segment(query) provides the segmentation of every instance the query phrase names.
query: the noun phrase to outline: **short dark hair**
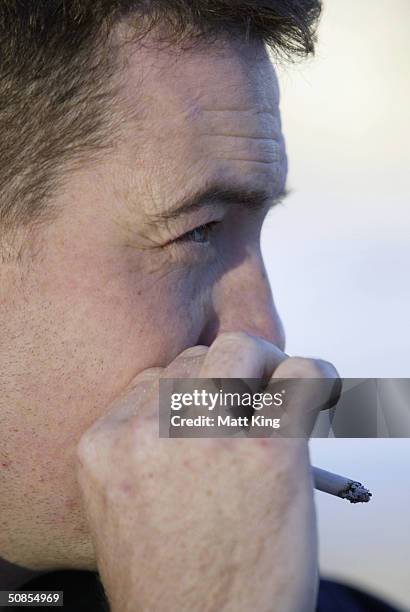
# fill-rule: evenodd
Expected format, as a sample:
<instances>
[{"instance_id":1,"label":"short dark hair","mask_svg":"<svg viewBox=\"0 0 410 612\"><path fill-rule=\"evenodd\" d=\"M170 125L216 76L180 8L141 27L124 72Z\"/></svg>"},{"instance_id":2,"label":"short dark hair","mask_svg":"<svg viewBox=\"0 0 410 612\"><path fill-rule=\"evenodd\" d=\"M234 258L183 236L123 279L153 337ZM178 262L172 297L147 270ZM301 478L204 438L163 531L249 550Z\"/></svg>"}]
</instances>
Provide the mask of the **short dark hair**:
<instances>
[{"instance_id":1,"label":"short dark hair","mask_svg":"<svg viewBox=\"0 0 410 612\"><path fill-rule=\"evenodd\" d=\"M166 30L173 45L193 39L209 41L222 35L242 36L263 41L275 53L289 57L308 55L314 51L315 28L321 9L320 0L1 0L0 7L0 230L4 236L7 230L39 222L50 216L52 196L69 174L69 170L110 148L115 138L109 104L116 92L113 78L117 69L111 34L117 24L130 18L139 40L158 27Z\"/></svg>"}]
</instances>

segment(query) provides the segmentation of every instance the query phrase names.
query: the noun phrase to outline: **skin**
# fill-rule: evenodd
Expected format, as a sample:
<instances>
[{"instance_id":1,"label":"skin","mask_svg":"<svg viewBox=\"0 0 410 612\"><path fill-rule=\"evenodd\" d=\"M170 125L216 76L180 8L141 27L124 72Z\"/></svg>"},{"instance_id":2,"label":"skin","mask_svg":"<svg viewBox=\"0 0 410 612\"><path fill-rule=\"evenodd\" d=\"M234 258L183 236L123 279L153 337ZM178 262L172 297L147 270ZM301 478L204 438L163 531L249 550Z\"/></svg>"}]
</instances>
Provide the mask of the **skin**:
<instances>
[{"instance_id":1,"label":"skin","mask_svg":"<svg viewBox=\"0 0 410 612\"><path fill-rule=\"evenodd\" d=\"M233 378L271 379L312 378L308 393L288 389L287 410L297 421L313 411L317 414L319 405L331 397L336 374L330 363L288 357L271 343L243 332L220 334L210 348L198 346L183 352L165 369L152 368L137 376L128 392L82 437L79 446L79 479L93 536L98 568L113 612L151 611L236 612L260 611L309 612L315 609L318 574L317 549L313 497L307 443L304 438L196 439L158 439L158 378ZM184 393L190 389L186 380L183 384ZM194 416L197 409L193 408L187 416Z\"/></svg>"},{"instance_id":2,"label":"skin","mask_svg":"<svg viewBox=\"0 0 410 612\"><path fill-rule=\"evenodd\" d=\"M141 372L152 367L166 368L183 350L196 345L210 346L224 332L243 332L263 339L284 350L284 333L275 307L260 251L260 231L270 205L252 213L239 203L228 206L216 204L166 220L158 217L195 189L219 180L266 191L272 200L281 194L285 185L287 169L285 147L280 125L278 85L275 72L262 45L223 41L207 50L185 51L180 57L166 50L128 48L121 99L113 110L127 118L116 152L73 173L67 186L55 199L62 212L56 222L33 233L23 262L3 264L0 270L1 383L0 424L2 435L0 482L0 555L10 563L36 570L59 568L96 569L95 551L76 474L76 448L81 437L113 404ZM212 232L185 235L198 226L218 221ZM143 108L143 118L135 110Z\"/></svg>"}]
</instances>

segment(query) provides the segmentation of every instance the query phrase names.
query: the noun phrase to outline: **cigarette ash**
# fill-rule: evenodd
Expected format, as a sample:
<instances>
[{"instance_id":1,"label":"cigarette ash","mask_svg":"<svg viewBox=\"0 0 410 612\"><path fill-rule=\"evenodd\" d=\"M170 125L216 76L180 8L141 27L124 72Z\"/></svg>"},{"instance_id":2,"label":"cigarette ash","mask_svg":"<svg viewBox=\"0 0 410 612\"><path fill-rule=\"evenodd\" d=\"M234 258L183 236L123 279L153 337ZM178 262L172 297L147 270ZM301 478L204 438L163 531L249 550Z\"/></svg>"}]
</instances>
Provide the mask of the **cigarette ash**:
<instances>
[{"instance_id":1,"label":"cigarette ash","mask_svg":"<svg viewBox=\"0 0 410 612\"><path fill-rule=\"evenodd\" d=\"M359 503L368 502L372 496L372 493L367 489L359 482L351 481L348 485L348 487L339 492L338 495L340 497L346 499L352 503Z\"/></svg>"}]
</instances>

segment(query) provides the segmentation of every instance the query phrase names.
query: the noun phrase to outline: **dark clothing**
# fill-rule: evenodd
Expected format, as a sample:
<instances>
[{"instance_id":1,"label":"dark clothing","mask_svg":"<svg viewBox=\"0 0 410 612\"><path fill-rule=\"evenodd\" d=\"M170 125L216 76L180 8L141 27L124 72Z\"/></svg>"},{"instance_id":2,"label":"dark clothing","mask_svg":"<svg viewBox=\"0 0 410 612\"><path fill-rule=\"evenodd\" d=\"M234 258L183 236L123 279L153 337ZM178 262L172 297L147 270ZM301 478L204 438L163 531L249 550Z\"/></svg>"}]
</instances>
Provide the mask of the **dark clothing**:
<instances>
[{"instance_id":1,"label":"dark clothing","mask_svg":"<svg viewBox=\"0 0 410 612\"><path fill-rule=\"evenodd\" d=\"M346 585L326 580L321 580L320 585L317 612L398 612L398 610L390 605L356 588Z\"/></svg>"},{"instance_id":2,"label":"dark clothing","mask_svg":"<svg viewBox=\"0 0 410 612\"><path fill-rule=\"evenodd\" d=\"M43 575L28 582L21 587L19 591L36 591L47 590L64 591L64 606L54 609L69 612L109 612L109 606L105 598L103 589L97 574L83 571L58 571ZM399 612L395 608L355 588L326 580L321 580L320 585L317 612ZM35 610L50 610L54 608L49 607L36 607ZM0 610L16 610L16 608L4 607ZM273 604L271 612L282 612L275 609ZM179 612L175 610L170 608L169 612Z\"/></svg>"}]
</instances>

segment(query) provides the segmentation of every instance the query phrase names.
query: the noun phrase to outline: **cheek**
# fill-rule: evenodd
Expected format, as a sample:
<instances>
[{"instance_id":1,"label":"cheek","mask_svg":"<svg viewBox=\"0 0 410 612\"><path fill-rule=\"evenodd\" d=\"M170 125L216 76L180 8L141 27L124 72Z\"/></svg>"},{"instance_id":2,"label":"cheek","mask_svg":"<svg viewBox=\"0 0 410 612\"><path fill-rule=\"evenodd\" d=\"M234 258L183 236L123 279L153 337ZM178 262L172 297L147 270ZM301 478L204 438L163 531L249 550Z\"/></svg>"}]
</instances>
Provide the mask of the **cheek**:
<instances>
[{"instance_id":1,"label":"cheek","mask_svg":"<svg viewBox=\"0 0 410 612\"><path fill-rule=\"evenodd\" d=\"M58 425L80 422L80 427L90 421L117 397L138 373L149 367L165 366L184 349L196 343L200 333L208 300L205 290L198 290L197 276L182 267L171 270L157 269L139 262L138 269L128 261L119 262L117 258L113 261L106 260L103 265L89 265L81 269L73 263L72 272L58 277L51 274L39 286L37 297L30 305L30 312L25 312L24 319L30 323L26 325L25 346L31 347L29 351L21 349L21 353L25 358L24 370L28 374L25 389L21 389L23 396L34 400L40 415L45 407L52 405L52 413ZM71 418L66 420L66 410L70 410Z\"/></svg>"},{"instance_id":2,"label":"cheek","mask_svg":"<svg viewBox=\"0 0 410 612\"><path fill-rule=\"evenodd\" d=\"M28 294L32 298L14 322L18 335L10 328L10 338L20 338L20 344L14 347L14 354L18 355L18 365L14 374L19 383L5 409L1 410L0 424L7 440L4 449L4 462L11 461L7 468L15 475L10 481L19 483L19 495L14 491L12 497L20 502L27 496L45 499L48 491L53 492L52 503L49 499L47 514L65 520L67 504L74 503L77 487L74 473L75 447L83 432L102 415L138 373L149 367L166 365L184 349L196 343L203 324L206 296L198 291L189 273L181 269L168 274L155 273L146 276L126 266L122 272L89 267L81 271L72 266L72 274L65 274L64 280L53 278L50 269L48 281L36 279L38 291L33 287Z\"/></svg>"}]
</instances>

